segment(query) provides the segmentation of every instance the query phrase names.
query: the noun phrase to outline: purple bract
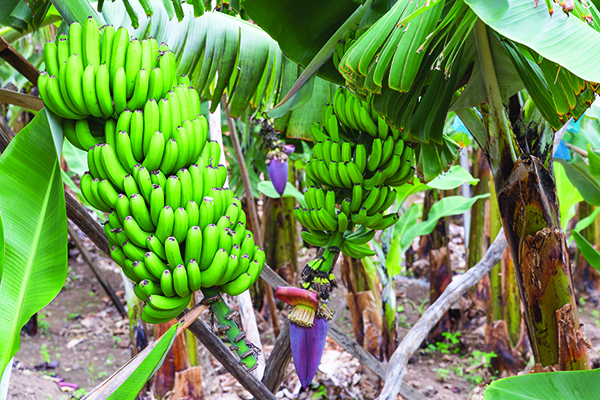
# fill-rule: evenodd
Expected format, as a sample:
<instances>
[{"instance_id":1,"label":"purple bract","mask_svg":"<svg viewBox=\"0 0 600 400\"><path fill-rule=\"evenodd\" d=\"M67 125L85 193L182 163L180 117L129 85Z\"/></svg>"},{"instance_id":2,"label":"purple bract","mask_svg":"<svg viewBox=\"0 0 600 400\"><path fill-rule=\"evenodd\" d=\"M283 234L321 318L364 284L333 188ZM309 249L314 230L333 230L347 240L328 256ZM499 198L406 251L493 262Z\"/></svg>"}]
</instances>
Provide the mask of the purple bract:
<instances>
[{"instance_id":1,"label":"purple bract","mask_svg":"<svg viewBox=\"0 0 600 400\"><path fill-rule=\"evenodd\" d=\"M290 337L291 349L295 368L298 376L303 388L307 388L310 384L316 373L322 357L325 345L328 326L328 322L325 318L314 318L314 325L310 328L305 328L292 323L290 325Z\"/></svg>"},{"instance_id":2,"label":"purple bract","mask_svg":"<svg viewBox=\"0 0 600 400\"><path fill-rule=\"evenodd\" d=\"M282 161L277 158L272 159L267 167L270 179L278 194L281 196L283 195L288 179L288 160Z\"/></svg>"}]
</instances>

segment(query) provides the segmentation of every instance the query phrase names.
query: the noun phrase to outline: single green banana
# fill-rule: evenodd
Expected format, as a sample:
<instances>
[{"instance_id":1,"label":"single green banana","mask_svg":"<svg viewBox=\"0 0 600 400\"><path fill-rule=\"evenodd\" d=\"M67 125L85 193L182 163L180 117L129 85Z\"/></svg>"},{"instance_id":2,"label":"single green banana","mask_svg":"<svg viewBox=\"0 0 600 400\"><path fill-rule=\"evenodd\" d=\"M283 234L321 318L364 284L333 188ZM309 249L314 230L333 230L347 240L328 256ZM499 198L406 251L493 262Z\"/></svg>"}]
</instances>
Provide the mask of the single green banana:
<instances>
[{"instance_id":1,"label":"single green banana","mask_svg":"<svg viewBox=\"0 0 600 400\"><path fill-rule=\"evenodd\" d=\"M218 244L217 240L204 240L204 238L216 238L219 231L217 229L217 225L213 224L209 224L204 228L202 236L203 237L201 253L201 257L199 261L199 266L201 271L205 271L211 264L216 253L218 248Z\"/></svg>"},{"instance_id":2,"label":"single green banana","mask_svg":"<svg viewBox=\"0 0 600 400\"><path fill-rule=\"evenodd\" d=\"M150 144L152 137L155 132L159 130L159 120L160 122L159 108L156 100L152 99L146 102L143 112L144 119L143 144L143 154L145 158L148 153L150 148Z\"/></svg>"},{"instance_id":3,"label":"single green banana","mask_svg":"<svg viewBox=\"0 0 600 400\"><path fill-rule=\"evenodd\" d=\"M215 285L222 279L223 275L227 272L228 258L229 257L227 251L224 249L220 248L215 253L211 263L208 268L202 271L202 283L203 287L211 287Z\"/></svg>"},{"instance_id":4,"label":"single green banana","mask_svg":"<svg viewBox=\"0 0 600 400\"><path fill-rule=\"evenodd\" d=\"M202 230L197 226L193 226L189 228L185 244L185 248L184 259L187 264L192 260L196 260L197 261L201 259L201 254L203 239Z\"/></svg>"},{"instance_id":5,"label":"single green banana","mask_svg":"<svg viewBox=\"0 0 600 400\"><path fill-rule=\"evenodd\" d=\"M83 35L82 26L79 22L75 21L69 27L68 31L68 35L69 55L77 54L81 55L83 54L82 47L82 43Z\"/></svg>"},{"instance_id":6,"label":"single green banana","mask_svg":"<svg viewBox=\"0 0 600 400\"><path fill-rule=\"evenodd\" d=\"M151 251L145 253L143 261L148 269L156 279L157 277L159 280L164 270L168 270L168 267L158 255Z\"/></svg>"},{"instance_id":7,"label":"single green banana","mask_svg":"<svg viewBox=\"0 0 600 400\"><path fill-rule=\"evenodd\" d=\"M165 205L164 192L161 186L156 184L152 184L152 190L150 196L150 214L152 222L157 227L159 219L159 215L164 207ZM170 232L166 237L170 236Z\"/></svg>"},{"instance_id":8,"label":"single green banana","mask_svg":"<svg viewBox=\"0 0 600 400\"><path fill-rule=\"evenodd\" d=\"M202 276L196 259L192 259L187 263L186 268L188 279L188 283L190 291L194 292L198 290L202 287Z\"/></svg>"},{"instance_id":9,"label":"single green banana","mask_svg":"<svg viewBox=\"0 0 600 400\"><path fill-rule=\"evenodd\" d=\"M90 130L88 120L83 119L75 121L75 131L78 139L81 144L84 148L89 149L100 143L96 138L94 138Z\"/></svg>"},{"instance_id":10,"label":"single green banana","mask_svg":"<svg viewBox=\"0 0 600 400\"><path fill-rule=\"evenodd\" d=\"M180 202L181 206L185 206L190 201L193 199L193 195L192 180L190 173L188 169L182 168L177 171L177 177L179 178L180 184L181 193L180 198Z\"/></svg>"},{"instance_id":11,"label":"single green banana","mask_svg":"<svg viewBox=\"0 0 600 400\"><path fill-rule=\"evenodd\" d=\"M86 20L83 25L82 48L82 58L84 67L91 65L97 68L101 62L101 53L100 34L98 26L95 19L90 15Z\"/></svg>"},{"instance_id":12,"label":"single green banana","mask_svg":"<svg viewBox=\"0 0 600 400\"><path fill-rule=\"evenodd\" d=\"M201 205L204 197L204 181L202 173L198 165L192 164L188 169L190 174L192 189L192 199L199 205Z\"/></svg>"},{"instance_id":13,"label":"single green banana","mask_svg":"<svg viewBox=\"0 0 600 400\"><path fill-rule=\"evenodd\" d=\"M126 257L122 249L118 246L113 246L110 250L112 260L120 266L126 265L125 263Z\"/></svg>"},{"instance_id":14,"label":"single green banana","mask_svg":"<svg viewBox=\"0 0 600 400\"><path fill-rule=\"evenodd\" d=\"M163 157L165 146L165 137L161 131L155 131L150 139L148 151L144 160L141 164L145 167L150 171L154 171L158 169L161 163Z\"/></svg>"},{"instance_id":15,"label":"single green banana","mask_svg":"<svg viewBox=\"0 0 600 400\"><path fill-rule=\"evenodd\" d=\"M158 130L159 130L164 134L165 140L171 139L172 135L171 110L169 103L169 99L162 98L158 101L159 119L159 126Z\"/></svg>"},{"instance_id":16,"label":"single green banana","mask_svg":"<svg viewBox=\"0 0 600 400\"><path fill-rule=\"evenodd\" d=\"M196 202L192 200L188 201L185 207L186 212L188 217L188 222L190 226L197 226L199 222L199 208Z\"/></svg>"},{"instance_id":17,"label":"single green banana","mask_svg":"<svg viewBox=\"0 0 600 400\"><path fill-rule=\"evenodd\" d=\"M68 71L66 78L66 87L69 93L69 96L78 113L86 115L90 114L85 102L83 92L83 81L82 83L84 69L81 57L75 53L74 55L70 56L66 65L66 71Z\"/></svg>"},{"instance_id":18,"label":"single green banana","mask_svg":"<svg viewBox=\"0 0 600 400\"><path fill-rule=\"evenodd\" d=\"M145 249L143 249L135 245L130 241L125 241L122 247L125 254L129 259L134 260L143 261L144 259Z\"/></svg>"},{"instance_id":19,"label":"single green banana","mask_svg":"<svg viewBox=\"0 0 600 400\"><path fill-rule=\"evenodd\" d=\"M143 230L140 226L136 219L132 216L127 216L123 222L124 229L127 236L132 243L141 248L147 248L147 238L152 234Z\"/></svg>"},{"instance_id":20,"label":"single green banana","mask_svg":"<svg viewBox=\"0 0 600 400\"><path fill-rule=\"evenodd\" d=\"M160 170L156 170L151 172L151 177L153 184L157 184L164 188L166 187L167 178L166 177Z\"/></svg>"},{"instance_id":21,"label":"single green banana","mask_svg":"<svg viewBox=\"0 0 600 400\"><path fill-rule=\"evenodd\" d=\"M125 59L124 65L124 69L126 74L126 94L127 99L132 98L136 82L136 77L141 68L142 56L142 48L141 44L138 39L133 39L128 43Z\"/></svg>"},{"instance_id":22,"label":"single green banana","mask_svg":"<svg viewBox=\"0 0 600 400\"><path fill-rule=\"evenodd\" d=\"M169 297L158 295L153 295L148 298L148 303L154 308L158 310L168 310L177 309L182 306L186 306L190 303L191 294L186 295L188 296L182 297Z\"/></svg>"},{"instance_id":23,"label":"single green banana","mask_svg":"<svg viewBox=\"0 0 600 400\"><path fill-rule=\"evenodd\" d=\"M187 167L191 162L188 165L188 160L190 157L190 143L188 135L186 130L182 126L178 126L173 128L173 137L176 141L178 145L178 151L177 160L175 166L176 170Z\"/></svg>"},{"instance_id":24,"label":"single green banana","mask_svg":"<svg viewBox=\"0 0 600 400\"><path fill-rule=\"evenodd\" d=\"M200 213L199 222L199 227L203 230L210 224L216 223L215 216L215 209L214 200L209 197L205 197L202 201L199 208L199 215Z\"/></svg>"},{"instance_id":25,"label":"single green banana","mask_svg":"<svg viewBox=\"0 0 600 400\"><path fill-rule=\"evenodd\" d=\"M108 68L105 64L101 64L98 68L96 75L96 94L100 108L102 112L103 116L107 117L113 114L115 110L113 104L110 91L110 82L112 81L109 76Z\"/></svg>"},{"instance_id":26,"label":"single green banana","mask_svg":"<svg viewBox=\"0 0 600 400\"><path fill-rule=\"evenodd\" d=\"M159 167L159 168L165 175L169 175L174 173L179 151L177 142L174 138L170 138L166 143L163 158Z\"/></svg>"},{"instance_id":27,"label":"single green banana","mask_svg":"<svg viewBox=\"0 0 600 400\"><path fill-rule=\"evenodd\" d=\"M56 43L50 41L45 44L43 51L44 62L46 70L49 75L58 76L59 72L58 61L58 52Z\"/></svg>"},{"instance_id":28,"label":"single green banana","mask_svg":"<svg viewBox=\"0 0 600 400\"><path fill-rule=\"evenodd\" d=\"M161 258L161 259L166 260L166 255L165 251L164 246L160 240L155 236L151 235L147 237L147 246L150 251L154 253Z\"/></svg>"},{"instance_id":29,"label":"single green banana","mask_svg":"<svg viewBox=\"0 0 600 400\"><path fill-rule=\"evenodd\" d=\"M100 57L100 64L106 64L110 67L110 63L112 52L112 47L116 31L113 25L106 25L101 28L101 34ZM94 66L94 70L97 71L99 64L98 66Z\"/></svg>"},{"instance_id":30,"label":"single green banana","mask_svg":"<svg viewBox=\"0 0 600 400\"><path fill-rule=\"evenodd\" d=\"M165 191L166 198L165 203L174 209L180 208L181 202L181 184L179 178L175 175L171 175L167 180Z\"/></svg>"},{"instance_id":31,"label":"single green banana","mask_svg":"<svg viewBox=\"0 0 600 400\"><path fill-rule=\"evenodd\" d=\"M184 262L181 254L179 241L174 237L172 236L167 238L168 239L164 242L166 257L167 255L167 261L170 269L173 269L177 265L185 263Z\"/></svg>"},{"instance_id":32,"label":"single green banana","mask_svg":"<svg viewBox=\"0 0 600 400\"><path fill-rule=\"evenodd\" d=\"M112 82L112 89L114 105L115 113L117 115L119 115L126 109L127 103L126 81L127 79L124 67L121 67L116 71L114 80Z\"/></svg>"},{"instance_id":33,"label":"single green banana","mask_svg":"<svg viewBox=\"0 0 600 400\"><path fill-rule=\"evenodd\" d=\"M133 168L137 163L133 153L130 136L126 131L118 131L116 135L116 145L115 145L117 156L119 160L125 171L130 174L133 172Z\"/></svg>"},{"instance_id":34,"label":"single green banana","mask_svg":"<svg viewBox=\"0 0 600 400\"><path fill-rule=\"evenodd\" d=\"M108 214L108 219L112 226L112 227L117 228L123 228L122 222L121 222L115 209L112 209Z\"/></svg>"},{"instance_id":35,"label":"single green banana","mask_svg":"<svg viewBox=\"0 0 600 400\"><path fill-rule=\"evenodd\" d=\"M117 70L122 67L126 67L125 62L129 44L130 42L129 37L129 33L125 27L120 27L115 33L112 41L112 45L110 53L110 60L107 66L108 66L109 70L108 69L109 74L108 78L113 81Z\"/></svg>"},{"instance_id":36,"label":"single green banana","mask_svg":"<svg viewBox=\"0 0 600 400\"><path fill-rule=\"evenodd\" d=\"M168 237L172 235L174 224L174 212L172 208L167 205L160 211L158 219L156 226L157 226L155 234L161 242L165 243Z\"/></svg>"},{"instance_id":37,"label":"single green banana","mask_svg":"<svg viewBox=\"0 0 600 400\"><path fill-rule=\"evenodd\" d=\"M135 80L135 89L132 97L128 100L127 105L128 108L133 110L142 109L144 106L148 98L149 78L149 71L144 69L138 70Z\"/></svg>"},{"instance_id":38,"label":"single green banana","mask_svg":"<svg viewBox=\"0 0 600 400\"><path fill-rule=\"evenodd\" d=\"M188 285L188 278L187 274L186 269L183 265L177 265L173 272L173 283L176 294L181 297L185 297L190 293Z\"/></svg>"},{"instance_id":39,"label":"single green banana","mask_svg":"<svg viewBox=\"0 0 600 400\"><path fill-rule=\"evenodd\" d=\"M189 225L187 213L184 208L180 207L175 210L174 215L174 226L172 235L176 238L179 243L183 243L187 235L187 232L189 228Z\"/></svg>"},{"instance_id":40,"label":"single green banana","mask_svg":"<svg viewBox=\"0 0 600 400\"><path fill-rule=\"evenodd\" d=\"M151 217L150 212L146 206L145 202L142 196L136 193L130 196L130 208L133 216L143 230L148 231L155 231L155 225L152 221Z\"/></svg>"},{"instance_id":41,"label":"single green banana","mask_svg":"<svg viewBox=\"0 0 600 400\"><path fill-rule=\"evenodd\" d=\"M136 182L147 205L150 205L151 197L153 189L153 185L148 169L140 165L137 173L135 176Z\"/></svg>"},{"instance_id":42,"label":"single green banana","mask_svg":"<svg viewBox=\"0 0 600 400\"><path fill-rule=\"evenodd\" d=\"M176 296L173 283L173 277L170 270L166 269L162 273L160 281L160 285L161 289L165 296L169 297L173 297Z\"/></svg>"}]
</instances>

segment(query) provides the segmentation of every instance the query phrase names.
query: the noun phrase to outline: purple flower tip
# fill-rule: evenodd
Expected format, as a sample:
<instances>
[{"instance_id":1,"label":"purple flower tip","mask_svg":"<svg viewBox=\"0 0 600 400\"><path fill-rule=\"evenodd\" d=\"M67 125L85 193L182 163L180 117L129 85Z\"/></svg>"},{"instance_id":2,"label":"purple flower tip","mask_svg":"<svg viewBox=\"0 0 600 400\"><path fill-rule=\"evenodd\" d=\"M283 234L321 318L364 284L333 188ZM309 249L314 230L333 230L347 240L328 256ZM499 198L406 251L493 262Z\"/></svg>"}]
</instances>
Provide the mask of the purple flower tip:
<instances>
[{"instance_id":1,"label":"purple flower tip","mask_svg":"<svg viewBox=\"0 0 600 400\"><path fill-rule=\"evenodd\" d=\"M267 168L269 175L270 179L278 194L281 196L283 195L288 179L288 160L282 162L278 159L272 159Z\"/></svg>"},{"instance_id":2,"label":"purple flower tip","mask_svg":"<svg viewBox=\"0 0 600 400\"><path fill-rule=\"evenodd\" d=\"M302 387L306 389L312 381L316 373L322 357L324 349L328 327L328 321L323 318L315 318L314 325L310 328L305 328L292 323L290 325L290 337L291 349L295 368Z\"/></svg>"},{"instance_id":3,"label":"purple flower tip","mask_svg":"<svg viewBox=\"0 0 600 400\"><path fill-rule=\"evenodd\" d=\"M288 155L292 154L295 150L295 146L290 144L284 146L284 152Z\"/></svg>"}]
</instances>

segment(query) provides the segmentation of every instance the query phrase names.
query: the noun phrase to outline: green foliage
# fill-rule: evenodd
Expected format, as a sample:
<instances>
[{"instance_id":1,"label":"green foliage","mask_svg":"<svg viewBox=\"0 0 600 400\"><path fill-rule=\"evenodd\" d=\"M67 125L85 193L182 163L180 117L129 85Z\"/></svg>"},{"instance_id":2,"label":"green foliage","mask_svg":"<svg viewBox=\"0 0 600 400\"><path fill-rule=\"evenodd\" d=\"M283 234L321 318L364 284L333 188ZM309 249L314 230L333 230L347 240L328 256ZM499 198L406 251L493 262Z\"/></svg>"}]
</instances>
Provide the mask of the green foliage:
<instances>
[{"instance_id":1,"label":"green foliage","mask_svg":"<svg viewBox=\"0 0 600 400\"><path fill-rule=\"evenodd\" d=\"M51 127L55 124L42 110L13 140L0 157L0 207L4 224L12 228L5 233L6 252L4 269L0 286L0 307L3 311L0 315L0 366L2 370L18 350L20 343L19 333L23 325L37 312L49 303L59 292L65 280L67 268L67 221L62 183L57 155L60 144L55 144Z\"/></svg>"},{"instance_id":2,"label":"green foliage","mask_svg":"<svg viewBox=\"0 0 600 400\"><path fill-rule=\"evenodd\" d=\"M542 373L529 374L516 376L502 379L492 382L484 391L484 400L525 400L529 399L544 400L553 400L557 399L566 400L588 400L597 399L600 392L600 368L595 370Z\"/></svg>"},{"instance_id":3,"label":"green foliage","mask_svg":"<svg viewBox=\"0 0 600 400\"><path fill-rule=\"evenodd\" d=\"M562 229L566 229L569 222L575 214L576 205L583 200L583 198L577 189L569 179L565 171L565 167L559 163L554 163L554 169L557 195L559 199L559 205Z\"/></svg>"}]
</instances>

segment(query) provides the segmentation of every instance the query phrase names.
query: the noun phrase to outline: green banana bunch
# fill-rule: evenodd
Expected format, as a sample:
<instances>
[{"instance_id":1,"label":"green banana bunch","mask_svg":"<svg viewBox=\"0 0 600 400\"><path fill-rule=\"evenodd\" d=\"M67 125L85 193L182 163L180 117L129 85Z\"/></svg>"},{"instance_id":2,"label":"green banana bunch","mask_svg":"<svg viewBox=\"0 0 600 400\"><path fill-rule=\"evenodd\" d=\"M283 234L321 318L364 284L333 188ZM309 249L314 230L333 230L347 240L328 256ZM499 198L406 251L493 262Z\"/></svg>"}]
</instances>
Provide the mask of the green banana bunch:
<instances>
[{"instance_id":1,"label":"green banana bunch","mask_svg":"<svg viewBox=\"0 0 600 400\"><path fill-rule=\"evenodd\" d=\"M66 34L45 46L44 56L48 71L40 76L40 91L47 107L61 117L65 136L75 146L87 152L88 170L81 179L82 194L91 206L110 215L104 229L111 247L111 256L135 286L135 294L146 303L141 316L149 323L167 322L177 316L189 304L192 293L203 288L216 288L231 295L238 295L253 285L260 275L266 255L255 243L251 232L246 229L246 216L239 201L225 185L228 170L220 162L221 148L218 142L209 140L207 120L200 112L200 97L185 75L176 78L176 60L165 44L158 45L154 39L131 41L125 29L106 26L100 31L91 17L82 25L73 23Z\"/></svg>"},{"instance_id":2,"label":"green banana bunch","mask_svg":"<svg viewBox=\"0 0 600 400\"><path fill-rule=\"evenodd\" d=\"M383 118L376 114L371 104L364 102L344 88L340 88L335 94L333 104L323 107L321 122L311 126L314 142L313 151L306 166L307 189L305 193L306 208L294 208L295 218L308 230L302 233L303 240L312 245L326 249L324 255L308 264L302 275L306 285L319 292L324 299L333 286L332 264L340 252L352 257L361 258L374 255L368 244L373 238L377 230L384 230L394 225L400 219L396 213L385 214L396 200L397 194L393 187L400 186L414 178L414 151L407 141L408 137L398 130L390 128ZM347 34L347 41L351 42L353 34ZM338 51L344 51L339 44Z\"/></svg>"},{"instance_id":3,"label":"green banana bunch","mask_svg":"<svg viewBox=\"0 0 600 400\"><path fill-rule=\"evenodd\" d=\"M177 84L175 56L167 49L159 50L158 42L152 38L140 41L136 39L131 40L127 29L123 27L116 30L113 26L107 25L100 30L95 20L90 17L82 25L77 22L72 23L67 34L59 35L54 43L47 43L44 50L44 59L46 70L40 83L40 95L48 109L63 118L78 120L85 119L91 116L105 119L109 117L115 118L127 108L131 110L142 109L148 100L163 98ZM67 139L77 146L78 140ZM79 143L85 148L86 143Z\"/></svg>"}]
</instances>

